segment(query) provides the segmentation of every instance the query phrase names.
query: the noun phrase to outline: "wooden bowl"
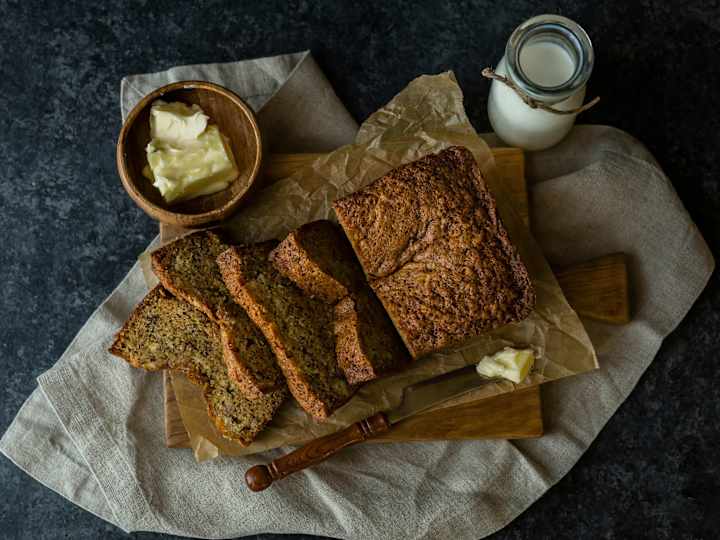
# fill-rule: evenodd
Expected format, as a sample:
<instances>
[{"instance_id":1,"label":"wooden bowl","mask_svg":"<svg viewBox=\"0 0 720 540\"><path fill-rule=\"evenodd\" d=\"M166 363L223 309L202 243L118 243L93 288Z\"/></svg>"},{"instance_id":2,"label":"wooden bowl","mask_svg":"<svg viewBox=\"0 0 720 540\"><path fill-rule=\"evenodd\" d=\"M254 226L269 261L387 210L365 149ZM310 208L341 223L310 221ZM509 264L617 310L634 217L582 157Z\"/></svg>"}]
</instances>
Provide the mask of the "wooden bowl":
<instances>
[{"instance_id":1,"label":"wooden bowl","mask_svg":"<svg viewBox=\"0 0 720 540\"><path fill-rule=\"evenodd\" d=\"M183 227L196 227L224 219L233 213L250 192L258 176L262 160L262 149L260 132L253 112L245 102L233 92L216 84L200 81L181 81L164 86L145 96L130 113L119 135L116 154L117 167L124 187L132 199L150 216L162 222ZM225 189L216 193L172 204L166 203L160 193L141 172L147 164L146 147L150 140L149 114L151 106L158 98L168 102L180 101L189 104L198 104L228 139L240 175Z\"/></svg>"}]
</instances>

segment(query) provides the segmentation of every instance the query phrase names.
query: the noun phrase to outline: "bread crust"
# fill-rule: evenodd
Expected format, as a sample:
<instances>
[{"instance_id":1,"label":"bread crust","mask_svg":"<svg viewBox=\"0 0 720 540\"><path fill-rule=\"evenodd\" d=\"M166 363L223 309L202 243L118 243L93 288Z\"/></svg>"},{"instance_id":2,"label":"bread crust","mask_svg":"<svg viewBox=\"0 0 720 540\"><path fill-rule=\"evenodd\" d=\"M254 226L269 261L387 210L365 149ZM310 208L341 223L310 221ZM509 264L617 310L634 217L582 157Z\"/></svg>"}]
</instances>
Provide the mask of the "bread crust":
<instances>
[{"instance_id":1,"label":"bread crust","mask_svg":"<svg viewBox=\"0 0 720 540\"><path fill-rule=\"evenodd\" d=\"M307 294L333 305L360 287L365 282L362 270L347 240L339 227L329 220L320 220L308 223L293 231L270 253L269 258L278 271L293 282Z\"/></svg>"},{"instance_id":2,"label":"bread crust","mask_svg":"<svg viewBox=\"0 0 720 540\"><path fill-rule=\"evenodd\" d=\"M411 359L396 330L382 306L368 286L357 292L344 298L334 306L334 330L336 341L336 355L348 381L352 384L367 382L402 370L408 367Z\"/></svg>"}]
</instances>

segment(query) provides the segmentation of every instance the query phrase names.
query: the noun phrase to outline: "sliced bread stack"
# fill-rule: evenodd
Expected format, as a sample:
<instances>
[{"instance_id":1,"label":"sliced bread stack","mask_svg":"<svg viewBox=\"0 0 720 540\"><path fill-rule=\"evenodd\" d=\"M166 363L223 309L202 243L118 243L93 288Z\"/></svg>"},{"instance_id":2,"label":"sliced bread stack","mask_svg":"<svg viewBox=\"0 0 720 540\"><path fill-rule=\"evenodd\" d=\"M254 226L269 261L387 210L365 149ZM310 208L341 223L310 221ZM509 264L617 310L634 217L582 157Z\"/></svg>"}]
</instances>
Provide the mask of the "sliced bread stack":
<instances>
[{"instance_id":1,"label":"sliced bread stack","mask_svg":"<svg viewBox=\"0 0 720 540\"><path fill-rule=\"evenodd\" d=\"M277 270L269 260L270 253L277 245L276 240L248 246L238 246L230 248L218 257L217 262L224 280L233 297L247 312L250 317L262 331L273 349L291 392L301 407L317 419L325 419L350 398L356 389L345 379L336 359L332 326L332 306L305 293Z\"/></svg>"},{"instance_id":2,"label":"sliced bread stack","mask_svg":"<svg viewBox=\"0 0 720 540\"><path fill-rule=\"evenodd\" d=\"M169 369L184 373L195 383L201 386L210 417L221 434L244 445L250 444L271 420L287 396L287 390L283 388L266 394L257 399L247 399L229 375L224 361L219 326L192 305L175 297L160 285L152 289L135 309L116 337L110 349L111 353L124 359L133 366L150 371Z\"/></svg>"},{"instance_id":3,"label":"sliced bread stack","mask_svg":"<svg viewBox=\"0 0 720 540\"><path fill-rule=\"evenodd\" d=\"M212 230L189 234L151 253L152 267L160 282L137 307L118 335L110 350L133 365L150 371L165 369L178 370L203 387L209 415L222 434L247 446L272 418L290 391L302 408L317 419L325 419L350 398L359 384L403 368L410 358L385 311L365 281L363 272L339 226L327 221L311 222L290 234L282 243L272 241L246 246L229 246Z\"/></svg>"},{"instance_id":4,"label":"sliced bread stack","mask_svg":"<svg viewBox=\"0 0 720 540\"><path fill-rule=\"evenodd\" d=\"M215 261L216 256L228 247L217 234L210 231L201 231L183 237L153 252L151 256L152 267L160 282L135 309L130 318L119 332L110 352L127 360L130 364L150 371L168 369L185 373L190 380L203 387L209 415L222 435L245 445L250 444L274 415L287 396L287 388L272 351L263 335L240 306L233 301L221 277Z\"/></svg>"},{"instance_id":5,"label":"sliced bread stack","mask_svg":"<svg viewBox=\"0 0 720 540\"><path fill-rule=\"evenodd\" d=\"M337 360L349 383L355 384L372 380L406 367L410 358L392 322L364 279L363 271L353 252L352 247L340 228L330 220L318 220L304 225L292 232L270 253L269 258L277 270L292 281L308 295L333 306L333 323Z\"/></svg>"},{"instance_id":6,"label":"sliced bread stack","mask_svg":"<svg viewBox=\"0 0 720 540\"><path fill-rule=\"evenodd\" d=\"M255 399L285 386L285 382L277 365L272 351L262 333L247 315L241 306L234 302L224 283L216 262L216 257L228 247L215 232L202 231L182 237L152 253L151 258L153 271L166 289L197 308L220 326L225 361L230 375L249 399Z\"/></svg>"}]
</instances>

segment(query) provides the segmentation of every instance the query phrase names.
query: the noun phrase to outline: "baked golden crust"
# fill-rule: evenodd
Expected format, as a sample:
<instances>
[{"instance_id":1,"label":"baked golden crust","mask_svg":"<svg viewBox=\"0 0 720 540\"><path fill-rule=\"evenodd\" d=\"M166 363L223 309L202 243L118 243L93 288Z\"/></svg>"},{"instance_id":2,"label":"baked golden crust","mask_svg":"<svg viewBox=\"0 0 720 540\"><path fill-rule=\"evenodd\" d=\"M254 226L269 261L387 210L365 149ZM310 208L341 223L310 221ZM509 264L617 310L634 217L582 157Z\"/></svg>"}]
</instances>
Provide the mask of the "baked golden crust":
<instances>
[{"instance_id":1,"label":"baked golden crust","mask_svg":"<svg viewBox=\"0 0 720 540\"><path fill-rule=\"evenodd\" d=\"M270 421L287 396L285 388L252 400L243 396L234 381L230 379L223 357L219 326L193 306L175 297L159 285L146 295L117 334L110 348L111 353L122 358L135 367L151 371L167 369L183 373L193 382L202 386L209 416L220 433L225 437L246 445L250 444Z\"/></svg>"},{"instance_id":2,"label":"baked golden crust","mask_svg":"<svg viewBox=\"0 0 720 540\"><path fill-rule=\"evenodd\" d=\"M390 319L368 285L338 302L334 308L334 329L338 362L344 373L347 380L352 384L370 381L406 368L410 361L410 357Z\"/></svg>"},{"instance_id":3,"label":"baked golden crust","mask_svg":"<svg viewBox=\"0 0 720 540\"><path fill-rule=\"evenodd\" d=\"M505 324L519 321L528 316L534 307L535 295L528 273L499 218L495 202L470 151L461 147L451 147L444 151L397 168L356 193L335 201L333 207L367 275L371 285L393 321L412 356L416 358L441 349L458 345L471 338Z\"/></svg>"},{"instance_id":4,"label":"baked golden crust","mask_svg":"<svg viewBox=\"0 0 720 540\"><path fill-rule=\"evenodd\" d=\"M365 280L360 266L351 247L341 229L333 222L326 220L319 220L304 225L290 233L270 254L270 260L279 272L292 281L307 294L320 299L330 304L334 304L361 287Z\"/></svg>"},{"instance_id":5,"label":"baked golden crust","mask_svg":"<svg viewBox=\"0 0 720 540\"><path fill-rule=\"evenodd\" d=\"M289 280L282 276L268 260L269 253L277 246L277 242L272 241L250 246L232 247L220 255L217 260L221 273L230 292L264 334L273 349L291 392L302 408L318 419L324 419L351 397L355 389L345 380L335 358L334 342L332 328L332 307L321 301L307 296Z\"/></svg>"},{"instance_id":6,"label":"baked golden crust","mask_svg":"<svg viewBox=\"0 0 720 540\"><path fill-rule=\"evenodd\" d=\"M231 377L235 379L247 398L256 399L285 385L282 375L276 364L274 356L263 335L241 307L233 301L222 279L215 258L228 247L217 234L211 231L200 231L180 238L154 251L151 255L152 268L162 285L173 294L194 306L220 325L224 356Z\"/></svg>"}]
</instances>

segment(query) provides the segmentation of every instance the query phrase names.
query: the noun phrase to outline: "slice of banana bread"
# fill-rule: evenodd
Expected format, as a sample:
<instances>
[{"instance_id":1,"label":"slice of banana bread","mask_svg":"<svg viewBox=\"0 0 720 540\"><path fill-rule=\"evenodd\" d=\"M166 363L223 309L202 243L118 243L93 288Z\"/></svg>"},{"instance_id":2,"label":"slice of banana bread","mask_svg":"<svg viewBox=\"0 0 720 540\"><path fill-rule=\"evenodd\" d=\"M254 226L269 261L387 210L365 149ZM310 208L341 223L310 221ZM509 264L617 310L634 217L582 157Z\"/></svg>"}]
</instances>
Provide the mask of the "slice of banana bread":
<instances>
[{"instance_id":1,"label":"slice of banana bread","mask_svg":"<svg viewBox=\"0 0 720 540\"><path fill-rule=\"evenodd\" d=\"M400 337L384 309L370 288L366 286L357 292L343 299L334 306L334 329L336 341L336 353L339 365L343 370L348 381L353 384L369 381L405 368L410 361L410 357Z\"/></svg>"},{"instance_id":2,"label":"slice of banana bread","mask_svg":"<svg viewBox=\"0 0 720 540\"><path fill-rule=\"evenodd\" d=\"M151 256L153 270L164 287L178 297L190 303L220 325L224 356L231 377L235 380L248 398L256 399L267 393L283 387L285 383L270 347L261 332L238 304L233 301L217 268L216 257L228 247L217 234L210 231L201 231L180 238L154 251Z\"/></svg>"},{"instance_id":3,"label":"slice of banana bread","mask_svg":"<svg viewBox=\"0 0 720 540\"><path fill-rule=\"evenodd\" d=\"M329 303L334 304L352 292L359 289L365 282L362 269L354 254L351 246L340 228L333 222L326 220L321 220L308 223L293 231L270 253L270 259L278 271L291 280L307 294Z\"/></svg>"},{"instance_id":4,"label":"slice of banana bread","mask_svg":"<svg viewBox=\"0 0 720 540\"><path fill-rule=\"evenodd\" d=\"M470 151L462 147L451 148L397 168L355 193L335 201L333 207L367 275L371 285L393 321L413 357L419 357L437 350L458 345L471 338L505 324L519 321L527 317L534 307L535 295L530 278L499 217L495 202Z\"/></svg>"},{"instance_id":5,"label":"slice of banana bread","mask_svg":"<svg viewBox=\"0 0 720 540\"><path fill-rule=\"evenodd\" d=\"M218 265L227 286L236 301L242 305L252 319L262 331L275 352L291 392L302 408L318 419L326 418L351 397L355 389L345 379L338 365L335 353L332 319L332 306L306 295L289 280L280 274L268 260L269 254L277 245L276 240L248 246L232 247L217 257Z\"/></svg>"},{"instance_id":6,"label":"slice of banana bread","mask_svg":"<svg viewBox=\"0 0 720 540\"><path fill-rule=\"evenodd\" d=\"M198 309L172 295L159 284L144 298L118 333L110 349L111 353L122 358L135 367L151 371L170 369L185 373L191 380L202 387L210 418L223 436L245 445L250 444L270 421L287 396L287 389L281 389L252 400L247 399L234 381L229 378L227 368L224 361L219 327Z\"/></svg>"}]
</instances>

